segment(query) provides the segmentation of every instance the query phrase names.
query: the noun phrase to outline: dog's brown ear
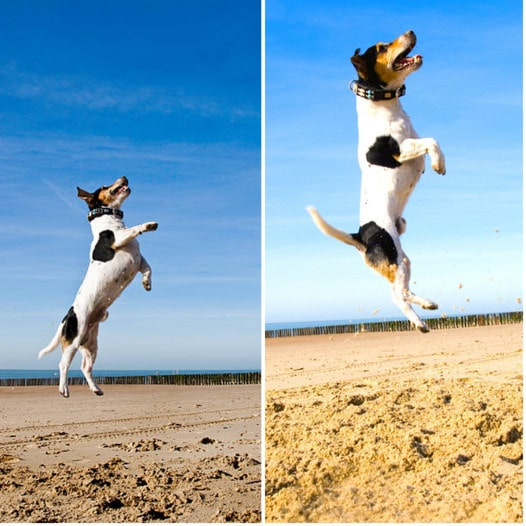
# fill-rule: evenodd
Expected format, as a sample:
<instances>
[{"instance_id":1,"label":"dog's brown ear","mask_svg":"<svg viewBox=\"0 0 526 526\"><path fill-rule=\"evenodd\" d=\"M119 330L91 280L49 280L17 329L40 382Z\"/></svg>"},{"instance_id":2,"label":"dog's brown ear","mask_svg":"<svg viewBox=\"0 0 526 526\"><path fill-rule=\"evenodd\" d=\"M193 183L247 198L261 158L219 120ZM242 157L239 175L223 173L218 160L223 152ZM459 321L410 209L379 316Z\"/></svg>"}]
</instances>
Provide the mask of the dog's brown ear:
<instances>
[{"instance_id":1,"label":"dog's brown ear","mask_svg":"<svg viewBox=\"0 0 526 526\"><path fill-rule=\"evenodd\" d=\"M77 187L78 194L77 194L80 199L85 200L88 204L89 205L93 197L93 194L84 190L79 187Z\"/></svg>"},{"instance_id":2,"label":"dog's brown ear","mask_svg":"<svg viewBox=\"0 0 526 526\"><path fill-rule=\"evenodd\" d=\"M356 69L360 78L366 80L368 76L367 67L366 61L363 55L360 55L360 49L358 48L350 59L351 62Z\"/></svg>"},{"instance_id":3,"label":"dog's brown ear","mask_svg":"<svg viewBox=\"0 0 526 526\"><path fill-rule=\"evenodd\" d=\"M77 187L78 195L78 197L85 200L92 195L91 193L84 190L79 187Z\"/></svg>"}]
</instances>

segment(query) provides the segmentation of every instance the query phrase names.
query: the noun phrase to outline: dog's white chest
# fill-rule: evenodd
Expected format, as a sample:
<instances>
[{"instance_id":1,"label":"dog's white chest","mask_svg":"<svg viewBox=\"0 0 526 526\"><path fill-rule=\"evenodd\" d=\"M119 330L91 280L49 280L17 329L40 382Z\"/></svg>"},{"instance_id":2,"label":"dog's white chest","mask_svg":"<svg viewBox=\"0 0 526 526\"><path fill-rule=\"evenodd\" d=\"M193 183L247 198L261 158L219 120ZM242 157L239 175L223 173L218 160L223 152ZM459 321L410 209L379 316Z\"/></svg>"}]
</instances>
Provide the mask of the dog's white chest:
<instances>
[{"instance_id":1,"label":"dog's white chest","mask_svg":"<svg viewBox=\"0 0 526 526\"><path fill-rule=\"evenodd\" d=\"M358 157L362 174L360 212L360 225L373 221L390 231L395 229L395 221L401 215L409 197L424 170L424 159L421 157L404 162L398 162L404 140L418 138L408 116L403 110L398 100L380 104L358 98L357 103L359 132Z\"/></svg>"},{"instance_id":2,"label":"dog's white chest","mask_svg":"<svg viewBox=\"0 0 526 526\"><path fill-rule=\"evenodd\" d=\"M84 304L96 305L101 308L108 308L131 282L140 270L142 258L138 241L134 238L125 245L117 250L114 246L119 235L119 229L102 228L104 229L94 232L94 237L90 249L90 263L86 275L76 298Z\"/></svg>"},{"instance_id":3,"label":"dog's white chest","mask_svg":"<svg viewBox=\"0 0 526 526\"><path fill-rule=\"evenodd\" d=\"M365 159L368 151L373 145L377 141L378 137L391 137L400 145L406 138L417 138L418 136L412 125L410 118L404 111L398 100L389 102L377 103L357 98L358 127L359 134L358 151L360 164Z\"/></svg>"}]
</instances>

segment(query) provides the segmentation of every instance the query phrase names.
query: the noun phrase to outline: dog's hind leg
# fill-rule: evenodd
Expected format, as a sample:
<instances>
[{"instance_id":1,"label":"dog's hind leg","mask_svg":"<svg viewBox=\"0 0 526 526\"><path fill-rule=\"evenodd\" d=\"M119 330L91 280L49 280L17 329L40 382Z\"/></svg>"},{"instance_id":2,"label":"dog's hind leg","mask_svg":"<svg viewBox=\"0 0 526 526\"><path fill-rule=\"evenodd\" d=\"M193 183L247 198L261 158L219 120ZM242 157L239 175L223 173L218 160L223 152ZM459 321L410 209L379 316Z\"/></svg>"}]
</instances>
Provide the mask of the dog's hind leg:
<instances>
[{"instance_id":1,"label":"dog's hind leg","mask_svg":"<svg viewBox=\"0 0 526 526\"><path fill-rule=\"evenodd\" d=\"M95 394L99 396L104 394L95 382L92 375L93 368L98 352L98 335L99 325L97 322L90 330L87 338L80 347L80 350L82 354L82 360L81 369L91 391Z\"/></svg>"},{"instance_id":2,"label":"dog's hind leg","mask_svg":"<svg viewBox=\"0 0 526 526\"><path fill-rule=\"evenodd\" d=\"M143 276L142 279L142 284L144 288L147 292L151 290L151 268L146 259L142 256L141 257L141 263L139 271L140 271Z\"/></svg>"},{"instance_id":3,"label":"dog's hind leg","mask_svg":"<svg viewBox=\"0 0 526 526\"><path fill-rule=\"evenodd\" d=\"M426 309L433 310L438 308L438 305L431 301L415 295L409 290L410 270L410 261L404 253L398 265L395 278L391 283L391 288L393 300L409 320L419 331L426 333L430 331L425 322L420 318L412 308L411 303L417 304Z\"/></svg>"},{"instance_id":4,"label":"dog's hind leg","mask_svg":"<svg viewBox=\"0 0 526 526\"><path fill-rule=\"evenodd\" d=\"M392 282L391 287L392 297L394 302L400 309L409 321L420 331L424 333L429 332L429 329L425 322L419 317L412 307L408 297L408 290L400 290L396 282Z\"/></svg>"},{"instance_id":5,"label":"dog's hind leg","mask_svg":"<svg viewBox=\"0 0 526 526\"><path fill-rule=\"evenodd\" d=\"M438 309L438 305L434 302L430 300L416 295L409 290L409 283L411 271L410 269L411 265L410 260L404 252L403 257L403 262L407 268L404 278L404 290L406 291L408 302L418 305L422 308L428 310L434 310Z\"/></svg>"},{"instance_id":6,"label":"dog's hind leg","mask_svg":"<svg viewBox=\"0 0 526 526\"><path fill-rule=\"evenodd\" d=\"M409 291L410 263L402 250L398 237L391 228L391 234L385 229L380 227L373 221L361 226L357 237L365 243L366 249L364 255L365 263L388 280L391 286L392 297L394 302L409 320L422 332L428 332L429 330L425 323L421 320L411 306L412 293Z\"/></svg>"},{"instance_id":7,"label":"dog's hind leg","mask_svg":"<svg viewBox=\"0 0 526 526\"><path fill-rule=\"evenodd\" d=\"M418 305L422 308L426 310L437 310L439 305L430 300L416 295L410 291L408 291L408 300L412 303Z\"/></svg>"},{"instance_id":8,"label":"dog's hind leg","mask_svg":"<svg viewBox=\"0 0 526 526\"><path fill-rule=\"evenodd\" d=\"M69 398L68 377L68 373L70 365L78 349L78 345L76 341L75 341L70 344L64 347L63 346L63 350L62 357L59 364L60 377L59 384L59 391L65 398Z\"/></svg>"},{"instance_id":9,"label":"dog's hind leg","mask_svg":"<svg viewBox=\"0 0 526 526\"><path fill-rule=\"evenodd\" d=\"M68 380L68 371L71 363L79 347L79 342L81 341L83 328L80 326L78 314L72 306L62 321L61 330L62 357L59 364L60 377L59 384L59 391L65 398L69 397ZM81 320L84 318L81 316Z\"/></svg>"}]
</instances>

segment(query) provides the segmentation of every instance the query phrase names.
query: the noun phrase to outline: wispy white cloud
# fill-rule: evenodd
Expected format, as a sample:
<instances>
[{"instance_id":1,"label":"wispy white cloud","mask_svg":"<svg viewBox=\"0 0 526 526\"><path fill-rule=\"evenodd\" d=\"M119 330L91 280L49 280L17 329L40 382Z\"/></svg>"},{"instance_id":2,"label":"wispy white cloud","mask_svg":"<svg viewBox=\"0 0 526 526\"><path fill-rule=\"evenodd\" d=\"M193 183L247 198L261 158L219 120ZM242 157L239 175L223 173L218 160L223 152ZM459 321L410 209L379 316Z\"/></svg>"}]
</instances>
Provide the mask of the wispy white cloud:
<instances>
[{"instance_id":1,"label":"wispy white cloud","mask_svg":"<svg viewBox=\"0 0 526 526\"><path fill-rule=\"evenodd\" d=\"M107 173L125 171L133 167L133 171L156 168L168 166L182 176L187 169L189 176L196 173L197 168L215 167L213 173L216 178L228 173L228 180L237 173L252 174L253 167L258 168L259 149L222 143L160 142L146 143L118 137L96 136L66 136L59 134L43 133L39 135L13 136L4 136L0 138L0 158L3 168L0 180L8 181L10 175L19 175L26 171L35 176L42 176L51 172L56 176L66 174L82 164L84 172L92 171L102 165ZM38 166L39 172L34 171Z\"/></svg>"},{"instance_id":2,"label":"wispy white cloud","mask_svg":"<svg viewBox=\"0 0 526 526\"><path fill-rule=\"evenodd\" d=\"M173 90L163 87L141 85L125 86L98 79L85 78L79 75L39 74L21 70L14 62L0 67L0 95L21 99L38 100L46 104L53 104L92 111L112 111L120 113L136 112L170 114L183 111L206 117L225 114L233 118L258 117L260 108L253 108L248 105L232 106L219 98L187 92L181 88Z\"/></svg>"},{"instance_id":3,"label":"wispy white cloud","mask_svg":"<svg viewBox=\"0 0 526 526\"><path fill-rule=\"evenodd\" d=\"M80 207L76 204L78 203L72 199L70 193L65 193L63 188L53 183L47 178L43 178L44 182L60 200L66 204L70 210L74 211L78 211Z\"/></svg>"}]
</instances>

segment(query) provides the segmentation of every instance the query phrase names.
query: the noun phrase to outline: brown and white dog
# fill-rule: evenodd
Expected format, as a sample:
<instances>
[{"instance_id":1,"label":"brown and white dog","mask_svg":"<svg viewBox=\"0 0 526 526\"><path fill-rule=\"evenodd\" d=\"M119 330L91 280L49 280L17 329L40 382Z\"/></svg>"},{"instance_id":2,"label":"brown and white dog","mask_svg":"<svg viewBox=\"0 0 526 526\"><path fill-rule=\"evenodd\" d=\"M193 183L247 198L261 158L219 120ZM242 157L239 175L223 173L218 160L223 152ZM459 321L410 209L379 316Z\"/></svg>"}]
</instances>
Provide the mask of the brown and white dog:
<instances>
[{"instance_id":1,"label":"brown and white dog","mask_svg":"<svg viewBox=\"0 0 526 526\"><path fill-rule=\"evenodd\" d=\"M362 173L360 209L360 227L357 233L349 234L330 226L312 206L308 208L312 218L322 232L356 248L363 255L365 263L386 278L390 284L394 302L411 322L422 332L429 332L428 328L410 305L415 303L425 309L438 309L437 304L414 294L409 290L410 270L410 260L401 248L400 236L405 230L406 222L402 215L405 206L425 167L425 154L429 154L432 168L439 174L445 174L445 158L437 142L430 138L418 138L409 118L402 108L399 98L406 93L404 82L407 76L422 66L422 55L409 56L416 43L416 35L409 30L390 43L377 43L362 54L357 49L351 61L357 71L359 79L350 84L357 97L358 128L359 132L358 157Z\"/></svg>"},{"instance_id":2,"label":"brown and white dog","mask_svg":"<svg viewBox=\"0 0 526 526\"><path fill-rule=\"evenodd\" d=\"M90 263L85 277L78 291L72 306L60 324L54 337L47 347L40 351L39 358L52 351L60 344L62 345L62 358L60 362L60 377L59 392L65 397L69 396L67 376L72 359L79 349L82 354L82 362L81 369L91 390L98 395L104 394L93 380L92 371L98 350L98 337L99 323L105 321L108 316L107 310L140 271L143 275L142 284L146 291L151 291L151 269L145 258L141 255L137 238L141 233L157 230L158 223L150 222L129 228L124 226L121 206L131 192L126 177L122 177L110 186L104 186L91 193L77 187L78 197L86 202L89 208L88 219L91 225L93 236L90 253Z\"/></svg>"}]
</instances>

